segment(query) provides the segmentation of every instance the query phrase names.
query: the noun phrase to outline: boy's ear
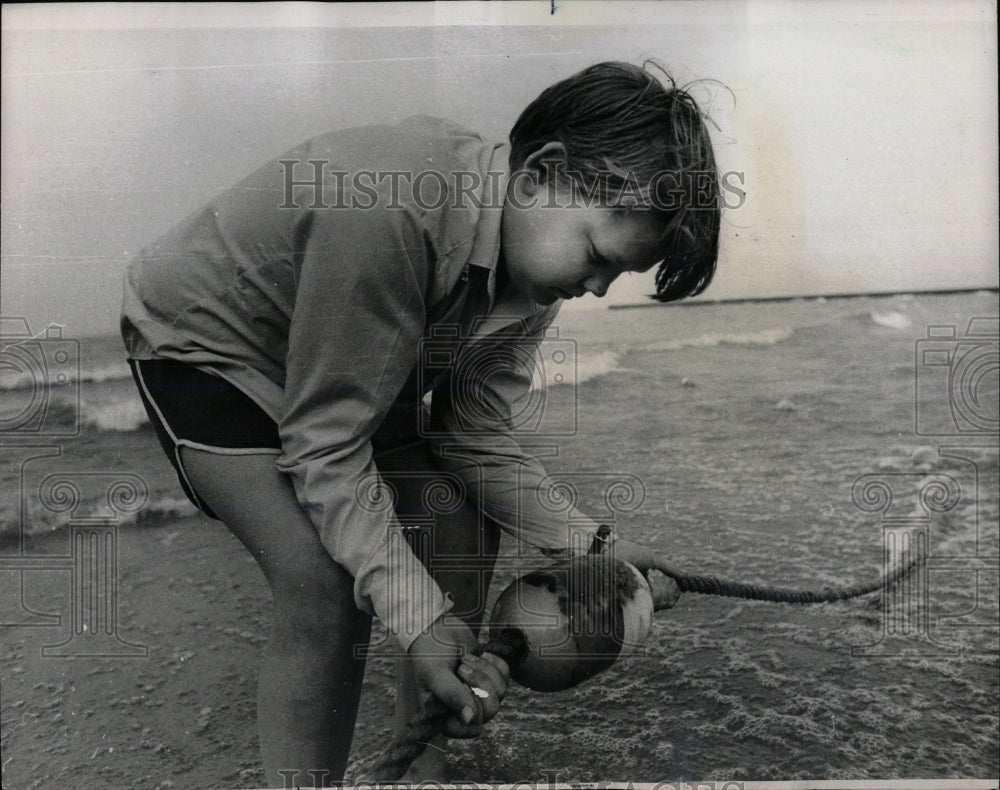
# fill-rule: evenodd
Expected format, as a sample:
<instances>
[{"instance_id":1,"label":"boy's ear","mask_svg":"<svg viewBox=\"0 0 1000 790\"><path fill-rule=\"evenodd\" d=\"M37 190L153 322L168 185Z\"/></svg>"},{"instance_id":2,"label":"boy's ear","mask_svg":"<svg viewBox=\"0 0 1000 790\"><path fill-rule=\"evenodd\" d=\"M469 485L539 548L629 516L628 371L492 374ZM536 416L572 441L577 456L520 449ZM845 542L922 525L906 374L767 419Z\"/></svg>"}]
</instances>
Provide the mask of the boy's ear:
<instances>
[{"instance_id":1,"label":"boy's ear","mask_svg":"<svg viewBox=\"0 0 1000 790\"><path fill-rule=\"evenodd\" d=\"M546 184L553 179L557 179L566 174L568 161L568 156L565 146L560 142L553 141L544 144L526 158L521 169L530 173L532 177L527 179L521 179L527 182L523 186L530 190Z\"/></svg>"}]
</instances>

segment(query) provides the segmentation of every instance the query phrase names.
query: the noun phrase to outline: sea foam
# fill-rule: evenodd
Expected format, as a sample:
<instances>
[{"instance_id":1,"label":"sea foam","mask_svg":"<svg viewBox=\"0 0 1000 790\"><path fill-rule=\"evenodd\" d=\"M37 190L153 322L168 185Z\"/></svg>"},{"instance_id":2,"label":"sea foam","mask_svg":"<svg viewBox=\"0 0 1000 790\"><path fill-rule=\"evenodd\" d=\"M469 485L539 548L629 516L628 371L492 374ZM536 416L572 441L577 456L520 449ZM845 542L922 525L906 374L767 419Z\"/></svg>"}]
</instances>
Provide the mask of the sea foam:
<instances>
[{"instance_id":1,"label":"sea foam","mask_svg":"<svg viewBox=\"0 0 1000 790\"><path fill-rule=\"evenodd\" d=\"M139 398L120 397L94 405L85 404L82 413L82 423L102 431L129 432L137 430L148 423L148 416Z\"/></svg>"},{"instance_id":2,"label":"sea foam","mask_svg":"<svg viewBox=\"0 0 1000 790\"><path fill-rule=\"evenodd\" d=\"M870 314L871 320L877 325L894 329L906 329L911 326L911 322L909 318L900 312L894 311L883 313L872 311Z\"/></svg>"},{"instance_id":3,"label":"sea foam","mask_svg":"<svg viewBox=\"0 0 1000 790\"><path fill-rule=\"evenodd\" d=\"M617 369L620 355L610 350L591 353L582 353L577 357L575 367L575 375L569 374L564 365L545 364L544 359L541 365L537 365L533 371L532 390L538 391L548 387L566 385L581 384L612 372Z\"/></svg>"},{"instance_id":4,"label":"sea foam","mask_svg":"<svg viewBox=\"0 0 1000 790\"><path fill-rule=\"evenodd\" d=\"M618 367L619 355L612 351L603 351L597 353L585 355L578 360L577 375L577 383L583 383L590 380L610 373Z\"/></svg>"},{"instance_id":5,"label":"sea foam","mask_svg":"<svg viewBox=\"0 0 1000 790\"><path fill-rule=\"evenodd\" d=\"M43 385L50 387L63 387L75 383L102 383L131 379L131 373L126 363L112 363L89 370L79 368L71 359L62 365L54 364L33 348L16 358L12 355L0 365L0 391L12 391L33 389Z\"/></svg>"},{"instance_id":6,"label":"sea foam","mask_svg":"<svg viewBox=\"0 0 1000 790\"><path fill-rule=\"evenodd\" d=\"M792 337L794 330L787 326L780 326L754 332L740 333L707 333L694 337L662 342L643 346L642 349L648 351L673 351L685 348L708 347L726 344L733 345L774 345Z\"/></svg>"}]
</instances>

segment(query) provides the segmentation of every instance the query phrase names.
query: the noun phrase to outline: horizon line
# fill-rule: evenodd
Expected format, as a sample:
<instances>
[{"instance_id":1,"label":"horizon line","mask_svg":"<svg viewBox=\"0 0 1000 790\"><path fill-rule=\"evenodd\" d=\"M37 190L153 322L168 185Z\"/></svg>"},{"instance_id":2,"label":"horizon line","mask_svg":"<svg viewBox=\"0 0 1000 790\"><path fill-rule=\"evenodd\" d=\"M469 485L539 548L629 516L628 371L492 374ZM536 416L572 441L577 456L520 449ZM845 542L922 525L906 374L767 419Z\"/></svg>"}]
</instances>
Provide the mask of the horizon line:
<instances>
[{"instance_id":1,"label":"horizon line","mask_svg":"<svg viewBox=\"0 0 1000 790\"><path fill-rule=\"evenodd\" d=\"M1000 287L971 287L965 288L918 290L911 290L822 294L808 294L750 297L738 297L715 299L701 299L681 300L670 302L660 302L650 297L649 301L608 305L607 310L635 309L657 307L689 307L756 302L772 302L802 300L822 300L873 297L887 297L905 295L944 295L981 292L1000 293Z\"/></svg>"}]
</instances>

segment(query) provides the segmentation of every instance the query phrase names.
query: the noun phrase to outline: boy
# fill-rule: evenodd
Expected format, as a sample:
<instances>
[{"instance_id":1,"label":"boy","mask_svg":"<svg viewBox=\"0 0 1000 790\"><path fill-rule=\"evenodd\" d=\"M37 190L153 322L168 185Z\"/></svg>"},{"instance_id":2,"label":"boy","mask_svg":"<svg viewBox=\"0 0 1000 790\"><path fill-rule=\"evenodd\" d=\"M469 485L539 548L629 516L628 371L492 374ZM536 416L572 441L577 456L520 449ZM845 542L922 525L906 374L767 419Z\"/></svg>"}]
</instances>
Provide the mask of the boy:
<instances>
[{"instance_id":1,"label":"boy","mask_svg":"<svg viewBox=\"0 0 1000 790\"><path fill-rule=\"evenodd\" d=\"M691 96L636 66L604 62L551 87L525 110L511 132L510 146L485 142L455 124L428 118L329 134L307 142L242 181L145 250L126 275L122 328L135 378L152 422L189 498L207 514L224 521L259 562L275 599L275 623L260 675L258 713L262 751L269 783L276 785L291 771L318 771L335 781L344 775L358 704L371 616L376 613L404 652L408 692L397 695L397 725L405 722L422 694L433 694L455 712L444 733L472 738L496 713L507 687L508 670L498 658L471 656L501 528L550 553L588 550L598 528L570 507L558 515L532 504L551 496L541 464L518 445L518 404L531 387L530 373L511 351L539 344L564 299L605 292L620 273L657 268L657 299L669 300L699 293L712 278L718 247L719 218L715 166L707 130ZM400 519L426 508L428 481L441 481L464 506L446 508L434 518L434 554L478 558L473 568L430 574L401 540ZM645 571L657 564L652 551L618 538L615 553ZM421 359L422 341L451 337L454 354ZM695 175L703 193L698 209L685 187Z\"/></svg>"}]
</instances>

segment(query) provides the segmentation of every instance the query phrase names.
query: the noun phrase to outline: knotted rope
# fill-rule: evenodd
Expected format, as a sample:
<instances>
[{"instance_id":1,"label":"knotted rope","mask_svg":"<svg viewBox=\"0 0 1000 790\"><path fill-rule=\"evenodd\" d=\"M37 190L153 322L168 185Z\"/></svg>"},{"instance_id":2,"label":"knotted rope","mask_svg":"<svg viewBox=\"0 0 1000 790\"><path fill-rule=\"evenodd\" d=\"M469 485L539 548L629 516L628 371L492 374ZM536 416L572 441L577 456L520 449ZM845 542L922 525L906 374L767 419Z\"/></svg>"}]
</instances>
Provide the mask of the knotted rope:
<instances>
[{"instance_id":1,"label":"knotted rope","mask_svg":"<svg viewBox=\"0 0 1000 790\"><path fill-rule=\"evenodd\" d=\"M667 566L661 566L659 570L674 580L681 591L695 593L773 602L809 604L839 601L857 597L885 589L911 572L923 560L919 555L901 563L884 577L845 587L829 587L815 591L754 585L719 579L715 577L684 574Z\"/></svg>"},{"instance_id":2,"label":"knotted rope","mask_svg":"<svg viewBox=\"0 0 1000 790\"><path fill-rule=\"evenodd\" d=\"M401 778L411 763L423 753L429 741L439 733L452 711L436 698L432 697L425 702L422 710L413 716L402 733L396 737L371 769L375 782L393 782ZM496 629L500 632L491 636L488 642L477 647L474 652L477 656L489 651L509 664L514 663L528 649L521 631L513 629Z\"/></svg>"},{"instance_id":3,"label":"knotted rope","mask_svg":"<svg viewBox=\"0 0 1000 790\"><path fill-rule=\"evenodd\" d=\"M815 591L754 585L719 579L715 577L684 574L665 565L657 570L674 579L681 591L702 594L773 602L805 604L831 602L850 599L885 589L908 574L922 561L922 557L916 556L900 564L891 572L877 579L845 587L830 587ZM373 767L371 772L375 782L394 782L403 776L410 764L424 752L429 741L437 735L452 712L440 701L432 697L425 702L423 709L413 716L402 733L393 740ZM526 652L527 646L522 631L507 628L491 634L488 642L475 648L476 656L489 651L511 665Z\"/></svg>"}]
</instances>

